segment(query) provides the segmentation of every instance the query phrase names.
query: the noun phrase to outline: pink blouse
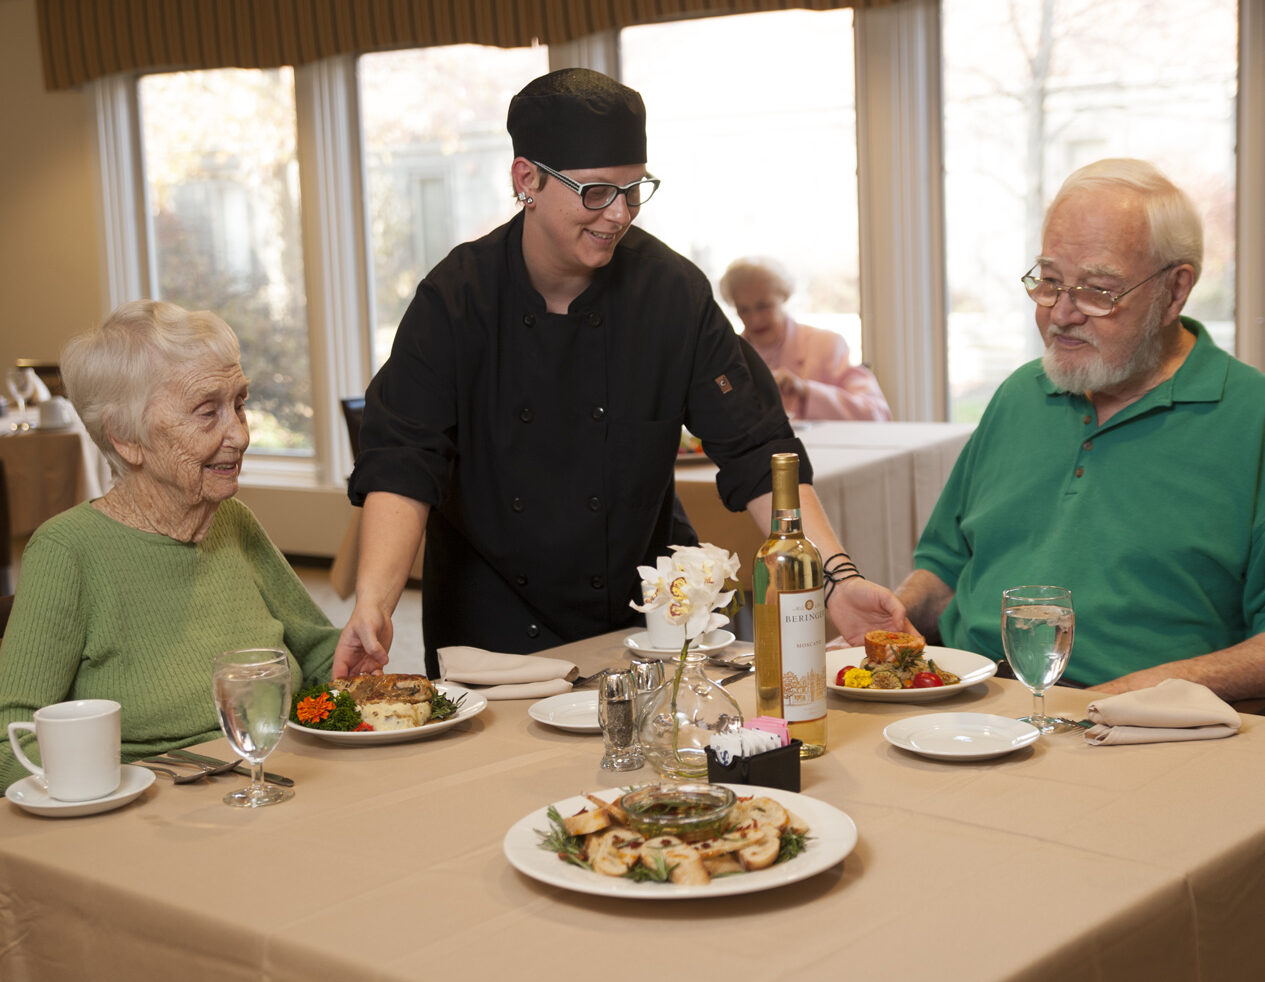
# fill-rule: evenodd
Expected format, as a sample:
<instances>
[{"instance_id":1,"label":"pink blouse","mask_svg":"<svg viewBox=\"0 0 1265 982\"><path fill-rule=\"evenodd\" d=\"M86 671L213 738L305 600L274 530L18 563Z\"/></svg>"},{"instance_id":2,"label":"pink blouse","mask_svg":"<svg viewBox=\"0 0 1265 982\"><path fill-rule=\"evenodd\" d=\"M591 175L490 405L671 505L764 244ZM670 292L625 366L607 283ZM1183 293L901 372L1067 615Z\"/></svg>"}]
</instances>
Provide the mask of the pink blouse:
<instances>
[{"instance_id":1,"label":"pink blouse","mask_svg":"<svg viewBox=\"0 0 1265 982\"><path fill-rule=\"evenodd\" d=\"M843 337L833 332L800 324L788 316L783 341L770 347L752 344L772 371L782 367L807 382L808 394L802 399L794 395L783 395L784 406L789 416L802 419L891 420L892 414L876 378L868 368L850 364L850 348Z\"/></svg>"}]
</instances>

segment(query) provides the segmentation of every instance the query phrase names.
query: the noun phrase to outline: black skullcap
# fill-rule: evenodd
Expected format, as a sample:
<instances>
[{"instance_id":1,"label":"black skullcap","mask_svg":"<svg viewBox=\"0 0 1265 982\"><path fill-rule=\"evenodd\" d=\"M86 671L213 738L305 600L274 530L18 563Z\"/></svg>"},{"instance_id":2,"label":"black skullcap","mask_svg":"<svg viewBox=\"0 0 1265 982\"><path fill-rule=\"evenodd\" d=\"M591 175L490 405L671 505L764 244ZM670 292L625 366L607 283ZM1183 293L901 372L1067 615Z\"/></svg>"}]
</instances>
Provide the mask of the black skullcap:
<instances>
[{"instance_id":1,"label":"black skullcap","mask_svg":"<svg viewBox=\"0 0 1265 982\"><path fill-rule=\"evenodd\" d=\"M537 78L524 87L510 102L506 126L512 138L514 154L559 170L608 167L646 163L646 113L642 97L634 90L601 73L583 68L567 68Z\"/></svg>"}]
</instances>

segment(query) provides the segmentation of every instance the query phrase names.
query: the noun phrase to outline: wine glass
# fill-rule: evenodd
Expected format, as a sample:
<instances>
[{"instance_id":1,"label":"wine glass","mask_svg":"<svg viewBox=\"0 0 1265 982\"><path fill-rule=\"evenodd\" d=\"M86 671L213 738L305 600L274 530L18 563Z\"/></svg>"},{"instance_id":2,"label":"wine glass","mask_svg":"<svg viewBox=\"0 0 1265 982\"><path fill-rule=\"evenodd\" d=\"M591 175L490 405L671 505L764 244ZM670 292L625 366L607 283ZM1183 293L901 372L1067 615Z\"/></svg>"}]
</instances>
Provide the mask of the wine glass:
<instances>
[{"instance_id":1,"label":"wine glass","mask_svg":"<svg viewBox=\"0 0 1265 982\"><path fill-rule=\"evenodd\" d=\"M13 367L8 370L6 379L8 390L18 405L18 421L11 425L13 430L25 430L31 427L25 418L25 414L27 401L33 398L36 392L36 377L33 370L29 367Z\"/></svg>"},{"instance_id":2,"label":"wine glass","mask_svg":"<svg viewBox=\"0 0 1265 982\"><path fill-rule=\"evenodd\" d=\"M223 797L226 804L242 807L260 807L281 802L293 797L293 791L263 781L263 762L279 742L289 714L291 695L291 671L287 653L279 649L260 648L229 651L216 656L213 671L213 695L221 728L236 754L248 761L252 767L250 785Z\"/></svg>"},{"instance_id":3,"label":"wine glass","mask_svg":"<svg viewBox=\"0 0 1265 982\"><path fill-rule=\"evenodd\" d=\"M1003 590L1001 632L1006 658L1016 678L1033 692L1034 708L1032 715L1020 718L1044 733L1062 732L1076 727L1075 721L1047 716L1044 709L1044 694L1061 676L1066 667L1074 637L1074 613L1070 591L1062 586L1028 585Z\"/></svg>"}]
</instances>

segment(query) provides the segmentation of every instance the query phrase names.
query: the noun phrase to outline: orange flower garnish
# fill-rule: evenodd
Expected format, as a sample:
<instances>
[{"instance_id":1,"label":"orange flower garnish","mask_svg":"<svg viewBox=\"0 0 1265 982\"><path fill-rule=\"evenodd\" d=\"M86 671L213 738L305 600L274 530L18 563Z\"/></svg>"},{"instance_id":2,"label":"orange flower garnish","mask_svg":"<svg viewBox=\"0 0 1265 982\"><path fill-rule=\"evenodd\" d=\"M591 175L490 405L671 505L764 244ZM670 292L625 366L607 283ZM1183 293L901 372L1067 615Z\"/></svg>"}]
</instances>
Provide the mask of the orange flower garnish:
<instances>
[{"instance_id":1,"label":"orange flower garnish","mask_svg":"<svg viewBox=\"0 0 1265 982\"><path fill-rule=\"evenodd\" d=\"M334 711L335 703L326 691L318 695L305 698L300 701L296 708L296 713L301 723L323 722Z\"/></svg>"}]
</instances>

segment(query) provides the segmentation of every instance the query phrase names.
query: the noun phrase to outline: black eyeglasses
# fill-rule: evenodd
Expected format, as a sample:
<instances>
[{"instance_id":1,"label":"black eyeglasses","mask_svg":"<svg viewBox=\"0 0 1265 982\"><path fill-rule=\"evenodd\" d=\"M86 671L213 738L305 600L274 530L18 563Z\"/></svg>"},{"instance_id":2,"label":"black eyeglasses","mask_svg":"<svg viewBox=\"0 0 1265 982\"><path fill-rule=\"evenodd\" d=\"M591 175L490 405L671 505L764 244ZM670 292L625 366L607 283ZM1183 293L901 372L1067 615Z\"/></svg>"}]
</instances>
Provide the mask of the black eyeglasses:
<instances>
[{"instance_id":1,"label":"black eyeglasses","mask_svg":"<svg viewBox=\"0 0 1265 982\"><path fill-rule=\"evenodd\" d=\"M580 183L537 161L531 162L546 173L554 177L578 194L584 207L590 210L600 211L610 206L620 194L624 195L629 208L638 208L651 198L661 182L649 174L644 178L623 186L607 183Z\"/></svg>"},{"instance_id":2,"label":"black eyeglasses","mask_svg":"<svg viewBox=\"0 0 1265 982\"><path fill-rule=\"evenodd\" d=\"M1067 293L1073 304L1084 315L1094 317L1106 317L1112 314L1118 302L1125 296L1156 277L1181 264L1174 262L1156 271L1138 283L1118 294L1090 286L1066 286L1054 280L1041 278L1032 275L1042 263L1038 262L1020 279L1030 297L1038 304L1045 307L1055 307L1060 292Z\"/></svg>"}]
</instances>

